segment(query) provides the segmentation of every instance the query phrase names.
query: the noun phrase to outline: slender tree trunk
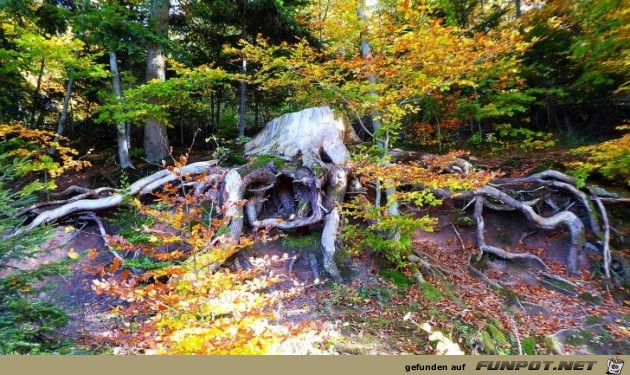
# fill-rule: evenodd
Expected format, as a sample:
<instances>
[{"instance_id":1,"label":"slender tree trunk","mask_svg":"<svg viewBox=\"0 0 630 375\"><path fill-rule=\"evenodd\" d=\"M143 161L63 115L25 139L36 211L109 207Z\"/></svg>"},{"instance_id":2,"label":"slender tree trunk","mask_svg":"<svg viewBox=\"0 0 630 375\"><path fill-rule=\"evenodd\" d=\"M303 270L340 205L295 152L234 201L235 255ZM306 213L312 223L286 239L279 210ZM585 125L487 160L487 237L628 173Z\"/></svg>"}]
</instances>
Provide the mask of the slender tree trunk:
<instances>
[{"instance_id":1,"label":"slender tree trunk","mask_svg":"<svg viewBox=\"0 0 630 375\"><path fill-rule=\"evenodd\" d=\"M151 117L144 126L144 149L146 159L151 162L159 162L164 159L169 155L169 145L166 125L161 121ZM166 72L163 47L155 43L150 43L148 47L147 57L146 78L147 82L156 79L164 82L166 78ZM168 33L168 18L170 6L169 0L154 0L151 11L151 22L153 30L160 35L166 37Z\"/></svg>"},{"instance_id":2,"label":"slender tree trunk","mask_svg":"<svg viewBox=\"0 0 630 375\"><path fill-rule=\"evenodd\" d=\"M382 135L378 133L381 127L380 114L377 110L374 110L372 114L373 133L376 138L377 145L383 149L383 156L386 156L389 145L388 134ZM396 190L394 187L388 187L385 189L385 193L387 200L387 205L389 214L395 216L399 216L399 210L397 201L394 197ZM362 37L360 44L362 57L366 60L366 64L369 64L369 60L371 57L371 47L368 41L365 37ZM358 10L358 15L361 21L365 23L367 18L363 4ZM376 77L371 73L367 78L369 83L372 85L377 82ZM400 232L391 233L392 238L396 239L400 237ZM373 89L370 89L370 95L377 96ZM380 206L380 201L377 201L375 205ZM381 185L377 180L377 188Z\"/></svg>"},{"instance_id":3,"label":"slender tree trunk","mask_svg":"<svg viewBox=\"0 0 630 375\"><path fill-rule=\"evenodd\" d=\"M362 58L366 60L366 65L370 65L368 60L371 58L371 47L369 43L366 38L362 37L360 42ZM381 126L381 122L376 111L371 114L372 119L373 133L376 136ZM366 22L367 18L365 14L365 10L362 5L358 10L358 15L361 21ZM369 74L367 78L370 85L376 84L376 78L373 74ZM370 88L369 95L374 97L376 94L372 88ZM377 139L377 143L382 147L382 140Z\"/></svg>"},{"instance_id":4,"label":"slender tree trunk","mask_svg":"<svg viewBox=\"0 0 630 375\"><path fill-rule=\"evenodd\" d=\"M74 78L72 78L72 71L70 71L70 75L68 79L61 114L59 118L58 123L56 134L59 135L63 135L65 123L67 119L68 111L69 104L71 99L72 90L74 82ZM53 155L55 152L55 146L51 146L49 152L50 155ZM54 142L58 142L59 137L55 135Z\"/></svg>"},{"instance_id":5,"label":"slender tree trunk","mask_svg":"<svg viewBox=\"0 0 630 375\"><path fill-rule=\"evenodd\" d=\"M255 90L254 93L254 98L255 106L254 104L255 110L255 116L254 125L257 130L259 127L259 120L260 116L259 113L260 107L260 98L258 90Z\"/></svg>"},{"instance_id":6,"label":"slender tree trunk","mask_svg":"<svg viewBox=\"0 0 630 375\"><path fill-rule=\"evenodd\" d=\"M563 118L566 129L566 134L570 136L574 135L573 134L573 126L572 128L570 117L567 112L565 108L563 111Z\"/></svg>"},{"instance_id":7,"label":"slender tree trunk","mask_svg":"<svg viewBox=\"0 0 630 375\"><path fill-rule=\"evenodd\" d=\"M247 60L243 55L242 62L242 71L243 77L240 83L240 96L239 119L238 129L239 131L239 136L244 136L245 132L246 122L245 116L246 110L246 94L247 86L245 78L247 71ZM243 2L243 7L241 31L241 37L244 41L246 37L245 15L246 7L246 1Z\"/></svg>"},{"instance_id":8,"label":"slender tree trunk","mask_svg":"<svg viewBox=\"0 0 630 375\"><path fill-rule=\"evenodd\" d=\"M117 131L118 154L121 168L125 169L134 167L129 157L129 145L127 136L126 125L123 121L116 125ZM116 53L113 49L109 51L110 61L110 67L112 78L113 91L117 99L120 100L122 95L120 84L120 77L116 57Z\"/></svg>"},{"instance_id":9,"label":"slender tree trunk","mask_svg":"<svg viewBox=\"0 0 630 375\"><path fill-rule=\"evenodd\" d=\"M209 119L207 123L205 135L206 137L210 136L211 133L215 126L214 122L215 120L215 97L214 93L211 93L210 98L210 114Z\"/></svg>"},{"instance_id":10,"label":"slender tree trunk","mask_svg":"<svg viewBox=\"0 0 630 375\"><path fill-rule=\"evenodd\" d=\"M73 137L75 134L75 128L73 120L73 114L74 112L73 107L71 101L69 104L69 131L71 136Z\"/></svg>"},{"instance_id":11,"label":"slender tree trunk","mask_svg":"<svg viewBox=\"0 0 630 375\"><path fill-rule=\"evenodd\" d=\"M522 14L521 11L521 0L515 0L515 5L516 11L515 9L515 14L517 18L520 18Z\"/></svg>"},{"instance_id":12,"label":"slender tree trunk","mask_svg":"<svg viewBox=\"0 0 630 375\"><path fill-rule=\"evenodd\" d=\"M216 118L215 125L215 129L218 129L220 125L221 117L221 104L222 106L221 95L222 93L221 88L217 88L216 103L216 113L215 111Z\"/></svg>"},{"instance_id":13,"label":"slender tree trunk","mask_svg":"<svg viewBox=\"0 0 630 375\"><path fill-rule=\"evenodd\" d=\"M39 94L44 71L45 67L46 59L47 58L43 57L41 62L35 91L33 97L33 105L31 115L30 124L31 128L36 128L35 118L39 105Z\"/></svg>"}]
</instances>

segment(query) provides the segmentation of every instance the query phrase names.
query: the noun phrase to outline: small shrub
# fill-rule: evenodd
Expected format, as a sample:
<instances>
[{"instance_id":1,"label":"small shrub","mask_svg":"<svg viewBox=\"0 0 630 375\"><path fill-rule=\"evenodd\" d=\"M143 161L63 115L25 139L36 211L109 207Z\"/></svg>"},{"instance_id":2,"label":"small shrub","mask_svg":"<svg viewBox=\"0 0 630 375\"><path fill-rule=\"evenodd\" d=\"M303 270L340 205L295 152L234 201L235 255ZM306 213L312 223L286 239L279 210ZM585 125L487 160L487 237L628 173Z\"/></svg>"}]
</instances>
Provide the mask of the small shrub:
<instances>
[{"instance_id":1,"label":"small shrub","mask_svg":"<svg viewBox=\"0 0 630 375\"><path fill-rule=\"evenodd\" d=\"M275 323L271 308L279 296L265 293L279 279L261 274L265 263L255 262L251 271L233 271L217 268L232 255L253 243L252 238L243 236L238 243L225 238L227 222L215 212L209 214L203 207L186 203L197 201L197 197L186 195L183 200L172 186L167 194L156 193L162 204L156 208L134 200L133 205L142 217L151 218L151 222L142 226L152 235L147 244L138 245L125 239L114 239L109 243L122 251L135 251L140 248L143 255L140 259L120 262L116 259L106 268L107 274L104 279L93 281L93 290L119 298L122 303L111 311L122 322L113 339L114 344L132 348L133 352L164 354L255 354L278 353L283 342L307 331L307 324L288 326ZM171 244L171 252L162 251L165 244ZM135 267L137 274L133 274L127 267ZM181 176L185 181L190 182L189 177Z\"/></svg>"},{"instance_id":2,"label":"small shrub","mask_svg":"<svg viewBox=\"0 0 630 375\"><path fill-rule=\"evenodd\" d=\"M581 147L572 151L573 154L582 158L581 161L570 163L569 167L573 169L572 174L577 181L580 187L584 186L585 180L592 174L597 173L609 180L622 182L630 187L630 131L630 125L617 127L618 130L627 132L622 137L608 141L588 146Z\"/></svg>"},{"instance_id":3,"label":"small shrub","mask_svg":"<svg viewBox=\"0 0 630 375\"><path fill-rule=\"evenodd\" d=\"M39 227L29 230L23 230L14 235L10 235L14 228L20 224L21 218L15 216L18 211L36 200L36 193L42 189L54 189L54 178L70 168L79 168L85 164L72 160L75 151L53 142L54 134L17 125L0 125L0 208L0 270L5 276L0 277L0 354L30 354L63 353L69 352L72 342L60 339L56 331L68 324L68 317L61 308L50 303L38 300L39 295L47 288L55 286L48 282L44 288L35 286L53 277L65 276L69 273L68 266L69 259L45 264L31 270L20 269L13 266L45 252L38 247L53 234L49 226ZM48 150L52 144L58 149L59 161L48 155ZM31 181L19 188L12 187L19 181Z\"/></svg>"}]
</instances>

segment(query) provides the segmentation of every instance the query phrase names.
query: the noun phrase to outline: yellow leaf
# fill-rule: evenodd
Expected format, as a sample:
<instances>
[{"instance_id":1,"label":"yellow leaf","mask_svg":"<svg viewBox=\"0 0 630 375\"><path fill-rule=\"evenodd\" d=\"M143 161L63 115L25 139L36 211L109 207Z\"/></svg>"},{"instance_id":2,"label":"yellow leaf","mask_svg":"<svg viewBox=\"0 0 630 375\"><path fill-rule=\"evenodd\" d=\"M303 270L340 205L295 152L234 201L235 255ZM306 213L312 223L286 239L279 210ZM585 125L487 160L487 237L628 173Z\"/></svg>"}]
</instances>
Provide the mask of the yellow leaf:
<instances>
[{"instance_id":1,"label":"yellow leaf","mask_svg":"<svg viewBox=\"0 0 630 375\"><path fill-rule=\"evenodd\" d=\"M68 257L75 260L81 257L80 256L80 255L74 251L74 248L71 248L68 253Z\"/></svg>"},{"instance_id":2,"label":"yellow leaf","mask_svg":"<svg viewBox=\"0 0 630 375\"><path fill-rule=\"evenodd\" d=\"M74 229L75 228L71 226L67 226L66 228L65 226L65 233L69 233L73 231Z\"/></svg>"},{"instance_id":3,"label":"yellow leaf","mask_svg":"<svg viewBox=\"0 0 630 375\"><path fill-rule=\"evenodd\" d=\"M32 285L30 284L26 284L21 286L18 288L22 291L26 291L24 292L32 290Z\"/></svg>"}]
</instances>

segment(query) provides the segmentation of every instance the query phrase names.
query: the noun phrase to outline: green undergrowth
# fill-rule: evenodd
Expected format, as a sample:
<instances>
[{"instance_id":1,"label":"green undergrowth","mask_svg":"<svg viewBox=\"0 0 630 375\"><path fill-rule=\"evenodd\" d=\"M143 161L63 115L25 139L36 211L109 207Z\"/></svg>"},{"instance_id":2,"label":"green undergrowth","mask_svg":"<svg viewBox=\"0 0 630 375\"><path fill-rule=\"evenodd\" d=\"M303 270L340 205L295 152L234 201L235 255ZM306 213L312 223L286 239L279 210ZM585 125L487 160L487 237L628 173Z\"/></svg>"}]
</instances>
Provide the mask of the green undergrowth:
<instances>
[{"instance_id":1,"label":"green undergrowth","mask_svg":"<svg viewBox=\"0 0 630 375\"><path fill-rule=\"evenodd\" d=\"M435 302L440 302L444 297L442 293L433 285L429 283L424 283L420 285L420 287L423 295L428 301Z\"/></svg>"},{"instance_id":2,"label":"green undergrowth","mask_svg":"<svg viewBox=\"0 0 630 375\"><path fill-rule=\"evenodd\" d=\"M309 248L314 249L320 246L321 240L321 233L317 232L313 232L305 235L299 236L293 233L288 235L282 239L281 244L283 248L288 249L304 249Z\"/></svg>"},{"instance_id":3,"label":"green undergrowth","mask_svg":"<svg viewBox=\"0 0 630 375\"><path fill-rule=\"evenodd\" d=\"M399 287L406 288L418 282L413 278L409 277L405 275L401 272L396 270L388 269L382 268L384 269L379 270L379 274L384 278L392 282L395 286Z\"/></svg>"},{"instance_id":4,"label":"green undergrowth","mask_svg":"<svg viewBox=\"0 0 630 375\"><path fill-rule=\"evenodd\" d=\"M174 265L174 262L166 261L154 261L150 258L146 256L141 257L136 259L129 259L125 261L123 266L127 268L134 268L139 269L144 271L162 269Z\"/></svg>"}]
</instances>

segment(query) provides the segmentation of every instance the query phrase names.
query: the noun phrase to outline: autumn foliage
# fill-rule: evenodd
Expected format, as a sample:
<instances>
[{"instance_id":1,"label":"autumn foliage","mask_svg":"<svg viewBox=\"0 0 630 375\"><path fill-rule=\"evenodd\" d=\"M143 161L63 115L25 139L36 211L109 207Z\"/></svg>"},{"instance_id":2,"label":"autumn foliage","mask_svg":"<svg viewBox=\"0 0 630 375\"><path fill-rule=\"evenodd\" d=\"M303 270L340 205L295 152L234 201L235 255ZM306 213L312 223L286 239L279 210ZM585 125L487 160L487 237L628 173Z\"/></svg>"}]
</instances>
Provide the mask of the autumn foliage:
<instances>
[{"instance_id":1,"label":"autumn foliage","mask_svg":"<svg viewBox=\"0 0 630 375\"><path fill-rule=\"evenodd\" d=\"M2 158L9 160L18 160L22 163L16 171L24 176L31 173L45 173L47 177L46 183L38 183L28 188L32 191L44 188L51 190L55 188L53 179L68 170L79 170L90 165L89 161L75 160L78 151L60 144L60 141L67 141L67 138L59 136L53 132L29 128L25 126L16 124L0 124L0 151L2 151ZM58 157L49 156L50 147L55 147Z\"/></svg>"},{"instance_id":2,"label":"autumn foliage","mask_svg":"<svg viewBox=\"0 0 630 375\"><path fill-rule=\"evenodd\" d=\"M130 203L137 214L151 219L151 224L136 229L145 235L144 240L135 239L134 244L119 235L109 238L110 250L117 252L135 253L138 258L122 261L116 256L109 265L92 270L100 279L93 279L93 289L99 293L105 293L121 301L111 312L116 317L118 328L109 340L133 353L162 354L256 354L281 353L286 340L309 332L305 325L288 326L274 322L273 305L283 294L269 289L281 279L265 270L271 259L252 259L252 268L248 270L231 270L220 266L230 257L242 249L252 245L252 238L243 238L237 243L230 238L225 221L218 216L228 208L221 207L211 193L202 196L186 193L181 197L179 188L167 187L166 192L156 194L157 200L154 205L146 205L135 199ZM183 181L190 181L190 176L180 176ZM181 158L178 165L184 165L187 158ZM221 181L214 181L216 189ZM90 256L97 256L94 250Z\"/></svg>"}]
</instances>

